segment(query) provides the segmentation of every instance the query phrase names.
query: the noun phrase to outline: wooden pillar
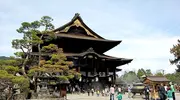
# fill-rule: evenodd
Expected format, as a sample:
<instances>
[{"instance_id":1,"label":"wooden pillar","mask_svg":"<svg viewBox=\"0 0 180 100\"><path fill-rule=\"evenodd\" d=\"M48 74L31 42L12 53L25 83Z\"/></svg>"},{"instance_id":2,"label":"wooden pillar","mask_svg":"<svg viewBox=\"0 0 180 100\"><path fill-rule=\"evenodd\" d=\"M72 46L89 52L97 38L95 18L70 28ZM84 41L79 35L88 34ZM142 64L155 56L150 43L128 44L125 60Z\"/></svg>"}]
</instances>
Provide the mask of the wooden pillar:
<instances>
[{"instance_id":1,"label":"wooden pillar","mask_svg":"<svg viewBox=\"0 0 180 100\"><path fill-rule=\"evenodd\" d=\"M111 75L110 78L111 76L111 85L114 84L114 76Z\"/></svg>"},{"instance_id":2,"label":"wooden pillar","mask_svg":"<svg viewBox=\"0 0 180 100\"><path fill-rule=\"evenodd\" d=\"M109 68L107 68L106 71L106 75L109 75Z\"/></svg>"},{"instance_id":3,"label":"wooden pillar","mask_svg":"<svg viewBox=\"0 0 180 100\"><path fill-rule=\"evenodd\" d=\"M86 83L88 79L89 81L88 76L88 71L84 72L86 73Z\"/></svg>"},{"instance_id":4,"label":"wooden pillar","mask_svg":"<svg viewBox=\"0 0 180 100\"><path fill-rule=\"evenodd\" d=\"M96 68L94 66L94 76L96 72Z\"/></svg>"},{"instance_id":5,"label":"wooden pillar","mask_svg":"<svg viewBox=\"0 0 180 100\"><path fill-rule=\"evenodd\" d=\"M91 64L94 70L93 69L94 72L94 76L97 70L96 67L94 63L94 59L90 59L92 60L92 64Z\"/></svg>"},{"instance_id":6,"label":"wooden pillar","mask_svg":"<svg viewBox=\"0 0 180 100\"><path fill-rule=\"evenodd\" d=\"M78 67L78 71L80 74L80 67Z\"/></svg>"},{"instance_id":7,"label":"wooden pillar","mask_svg":"<svg viewBox=\"0 0 180 100\"><path fill-rule=\"evenodd\" d=\"M109 68L107 66L106 70L105 74L106 72L107 83L109 81L109 77L107 77L109 74Z\"/></svg>"},{"instance_id":8,"label":"wooden pillar","mask_svg":"<svg viewBox=\"0 0 180 100\"><path fill-rule=\"evenodd\" d=\"M114 75L113 80L114 78L113 82L115 85L116 77L116 72L114 68L113 70L113 77Z\"/></svg>"},{"instance_id":9,"label":"wooden pillar","mask_svg":"<svg viewBox=\"0 0 180 100\"><path fill-rule=\"evenodd\" d=\"M77 72L81 73L80 72L80 65L81 67L80 59L78 59L78 65Z\"/></svg>"},{"instance_id":10,"label":"wooden pillar","mask_svg":"<svg viewBox=\"0 0 180 100\"><path fill-rule=\"evenodd\" d=\"M96 69L97 74L99 74L99 72L97 71L99 71L97 63L98 62L94 59L93 58L94 62L94 66Z\"/></svg>"},{"instance_id":11,"label":"wooden pillar","mask_svg":"<svg viewBox=\"0 0 180 100\"><path fill-rule=\"evenodd\" d=\"M106 78L107 76L107 69L106 67L105 76Z\"/></svg>"}]
</instances>

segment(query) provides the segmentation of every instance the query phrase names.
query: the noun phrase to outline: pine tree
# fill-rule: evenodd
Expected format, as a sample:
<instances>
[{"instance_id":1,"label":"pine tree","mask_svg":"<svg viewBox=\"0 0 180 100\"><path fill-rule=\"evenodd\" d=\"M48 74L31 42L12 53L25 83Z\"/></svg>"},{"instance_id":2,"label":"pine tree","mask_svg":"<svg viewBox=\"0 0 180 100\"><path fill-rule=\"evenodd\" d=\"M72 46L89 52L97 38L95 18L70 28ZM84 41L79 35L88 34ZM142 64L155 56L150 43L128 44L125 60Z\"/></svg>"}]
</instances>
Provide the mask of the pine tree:
<instances>
[{"instance_id":1,"label":"pine tree","mask_svg":"<svg viewBox=\"0 0 180 100\"><path fill-rule=\"evenodd\" d=\"M174 59L171 59L170 62L171 64L175 64L176 65L178 69L175 71L180 72L180 40L177 41L179 42L175 45L172 45L174 46L170 49L170 53L174 55Z\"/></svg>"},{"instance_id":2,"label":"pine tree","mask_svg":"<svg viewBox=\"0 0 180 100\"><path fill-rule=\"evenodd\" d=\"M0 92L3 92L4 90L4 89L9 87L8 91L7 100L10 100L12 97L13 93L13 89L20 89L21 92L26 93L29 87L29 80L23 76L19 76L15 75L19 72L20 72L20 70L18 66L15 65L18 65L22 62L18 59L20 58L9 58L11 59L1 60L0 61L0 90L3 90L1 91ZM0 99L2 98L1 96L3 95L0 95ZM19 87L14 87L15 85Z\"/></svg>"},{"instance_id":3,"label":"pine tree","mask_svg":"<svg viewBox=\"0 0 180 100\"><path fill-rule=\"evenodd\" d=\"M37 78L43 74L46 73L51 77L55 77L57 79L56 82L58 82L62 83L69 80L74 78L79 79L81 75L81 74L76 71L76 69L70 68L73 66L73 62L69 61L67 61L67 59L65 55L64 56L63 51L62 49L57 47L58 46L54 44L50 44L47 46L43 46L42 51L42 53L47 54L51 55L50 56L50 59L46 59L46 58L41 60L40 63L40 65L34 66L28 71L28 75L31 77ZM57 84L59 83L54 83ZM36 81L35 83L37 83Z\"/></svg>"}]
</instances>

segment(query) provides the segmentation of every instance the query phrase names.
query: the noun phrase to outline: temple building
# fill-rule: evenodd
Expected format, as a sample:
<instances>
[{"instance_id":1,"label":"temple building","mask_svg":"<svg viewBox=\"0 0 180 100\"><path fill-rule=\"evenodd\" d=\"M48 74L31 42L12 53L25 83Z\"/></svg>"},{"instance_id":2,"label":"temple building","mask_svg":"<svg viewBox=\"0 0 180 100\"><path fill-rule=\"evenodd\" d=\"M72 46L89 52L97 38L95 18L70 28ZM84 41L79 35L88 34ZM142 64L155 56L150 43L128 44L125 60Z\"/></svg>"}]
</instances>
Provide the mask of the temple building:
<instances>
[{"instance_id":1,"label":"temple building","mask_svg":"<svg viewBox=\"0 0 180 100\"><path fill-rule=\"evenodd\" d=\"M74 65L73 67L77 69L81 74L82 76L80 80L79 79L80 85L94 85L99 84L102 86L108 85L110 84L114 84L116 80L116 72L121 71L121 69L116 68L118 67L129 63L133 60L131 59L113 57L105 54L104 53L121 43L121 40L117 41L113 40L109 40L102 37L89 28L83 21L79 14L77 12L72 19L72 20L66 24L54 30L56 37L57 38L49 42L43 43L46 44L55 43L59 48L63 48L63 51L66 56L68 60L73 61ZM33 52L37 52L37 48L33 48Z\"/></svg>"}]
</instances>

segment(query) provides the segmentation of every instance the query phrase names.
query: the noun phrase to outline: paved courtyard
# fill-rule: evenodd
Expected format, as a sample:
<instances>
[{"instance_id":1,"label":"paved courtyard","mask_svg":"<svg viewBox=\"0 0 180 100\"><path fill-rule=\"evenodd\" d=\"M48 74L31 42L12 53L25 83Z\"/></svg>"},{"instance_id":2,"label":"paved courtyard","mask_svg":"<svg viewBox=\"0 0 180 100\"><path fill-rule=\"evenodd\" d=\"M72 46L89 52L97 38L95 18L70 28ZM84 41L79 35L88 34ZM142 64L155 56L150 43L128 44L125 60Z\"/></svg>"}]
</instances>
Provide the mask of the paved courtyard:
<instances>
[{"instance_id":1,"label":"paved courtyard","mask_svg":"<svg viewBox=\"0 0 180 100\"><path fill-rule=\"evenodd\" d=\"M98 98L96 95L92 96L88 96L87 94L79 94L81 95L73 94L68 94L68 100L110 100L108 95L108 97L99 96ZM143 100L142 96L138 95L137 95L133 98L129 99L127 96L127 94L126 94L124 95L123 96L123 100ZM176 93L176 100L180 100L180 93ZM117 98L114 99L117 100Z\"/></svg>"},{"instance_id":2,"label":"paved courtyard","mask_svg":"<svg viewBox=\"0 0 180 100\"><path fill-rule=\"evenodd\" d=\"M110 100L109 97L109 96L104 97L106 96L101 96L97 97L96 95L92 96L88 96L87 94L79 94L81 95L73 94L71 95L70 93L68 96L68 100ZM143 100L142 97L143 96L138 95L136 96L135 96L133 100ZM128 99L127 94L126 94L124 95L123 96L123 100L131 100L133 99ZM117 98L114 99L117 100Z\"/></svg>"}]
</instances>

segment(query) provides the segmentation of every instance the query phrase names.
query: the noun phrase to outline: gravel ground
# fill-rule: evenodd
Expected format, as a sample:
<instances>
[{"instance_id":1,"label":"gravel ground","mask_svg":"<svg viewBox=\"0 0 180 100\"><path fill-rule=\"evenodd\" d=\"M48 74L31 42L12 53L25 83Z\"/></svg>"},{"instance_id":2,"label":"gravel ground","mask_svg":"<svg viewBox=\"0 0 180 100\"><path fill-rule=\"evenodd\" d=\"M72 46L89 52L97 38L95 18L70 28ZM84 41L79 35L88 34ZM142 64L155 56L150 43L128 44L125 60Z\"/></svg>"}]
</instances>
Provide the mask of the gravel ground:
<instances>
[{"instance_id":1,"label":"gravel ground","mask_svg":"<svg viewBox=\"0 0 180 100\"><path fill-rule=\"evenodd\" d=\"M68 94L67 96L68 100L110 100L108 95L107 97L101 96L97 97L96 95L92 96L88 96L85 92L85 94L78 94L80 95L76 94ZM142 96L140 95L133 96L135 97L133 98L128 98L127 94L124 94L123 96L123 100L144 100ZM54 99L56 98L52 99L45 98L41 99L30 99L33 100L64 100L62 99ZM180 93L176 93L176 100L180 100ZM114 99L117 100L117 98Z\"/></svg>"},{"instance_id":2,"label":"gravel ground","mask_svg":"<svg viewBox=\"0 0 180 100\"><path fill-rule=\"evenodd\" d=\"M110 100L108 95L107 97L101 96L97 97L96 95L92 96L88 96L87 94L79 94L81 95L75 94L68 94L68 100ZM138 95L137 95L133 98L128 98L127 94L124 94L123 96L123 100L144 100L142 96ZM176 100L180 100L180 93L176 93ZM117 100L117 98L114 99Z\"/></svg>"}]
</instances>

